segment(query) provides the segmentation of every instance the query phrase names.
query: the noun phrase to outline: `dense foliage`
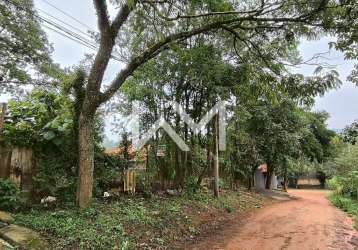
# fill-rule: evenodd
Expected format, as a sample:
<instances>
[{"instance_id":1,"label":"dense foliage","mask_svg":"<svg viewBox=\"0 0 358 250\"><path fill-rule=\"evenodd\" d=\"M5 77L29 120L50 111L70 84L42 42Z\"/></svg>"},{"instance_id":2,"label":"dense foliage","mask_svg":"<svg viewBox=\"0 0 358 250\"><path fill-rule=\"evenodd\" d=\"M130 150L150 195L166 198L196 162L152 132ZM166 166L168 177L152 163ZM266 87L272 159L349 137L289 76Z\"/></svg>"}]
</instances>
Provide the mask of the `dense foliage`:
<instances>
[{"instance_id":1,"label":"dense foliage","mask_svg":"<svg viewBox=\"0 0 358 250\"><path fill-rule=\"evenodd\" d=\"M352 1L278 1L274 3L250 1L239 4L231 0L175 2L168 1L112 1L120 9L113 20L109 17L106 1L93 1L98 17L98 53L87 68L70 72L47 67L47 71L42 71L45 62L49 62L47 41L39 26L32 1L16 1L8 0L0 5L2 13L2 33L7 35L2 40L7 49L3 57L9 64L2 64L3 75L17 82L30 82L30 65L34 66L37 73L46 73L46 83L51 85L51 89L36 88L31 94L9 103L9 117L5 127L5 140L10 145L33 147L39 160L36 178L41 192L62 196L66 193L76 194L79 207L87 207L92 196L92 184L102 183L103 188L110 185L110 180L93 180L94 172L104 173L103 168L114 173L107 156L102 155L99 143L101 139L101 118L99 112L101 105L108 102L122 86L118 105L125 115L135 100L140 102L141 133L147 131L159 117L163 117L190 146L191 152L182 152L162 131L158 131L151 142L152 146L148 156L150 185L176 188L191 187L194 191L206 177L211 177L212 169L217 169L220 161L221 181L216 174L214 183L231 184L244 183L251 187L253 172L260 163L267 163L269 176L275 173L287 178L288 174L300 174L295 168L299 162L317 166L326 163L335 153L330 144L335 134L326 128L327 114L310 112L314 98L341 84L336 71L327 72L322 66L317 68L315 75L308 77L290 72L290 67L303 63L297 50L300 38L317 38L325 32L338 35L338 41L331 45L346 51L348 58L354 58L356 3ZM194 121L198 122L219 100L225 100L227 105L227 151L219 154L217 142L218 134L215 122L210 123L198 134L193 133L174 110L171 101L177 101ZM103 76L114 50L120 54L125 65L107 86L103 86ZM157 155L164 148L164 156ZM349 24L345 29L342 23Z\"/></svg>"},{"instance_id":2,"label":"dense foliage","mask_svg":"<svg viewBox=\"0 0 358 250\"><path fill-rule=\"evenodd\" d=\"M330 199L333 204L339 208L340 208L352 216L354 221L356 230L358 230L358 202L355 200L350 199L352 198L342 196L340 195L335 194L330 196Z\"/></svg>"},{"instance_id":3,"label":"dense foliage","mask_svg":"<svg viewBox=\"0 0 358 250\"><path fill-rule=\"evenodd\" d=\"M31 84L40 85L47 84L49 79L52 79L50 72L54 73L58 68L51 63L50 54L51 49L44 32L40 27L40 23L37 17L32 0L17 0L15 1L5 0L0 2L0 45L1 49L0 54L0 94L7 93L13 93L21 89L18 87Z\"/></svg>"},{"instance_id":4,"label":"dense foliage","mask_svg":"<svg viewBox=\"0 0 358 250\"><path fill-rule=\"evenodd\" d=\"M11 210L19 207L20 203L19 193L20 193L19 187L14 183L11 180L7 179L0 178L0 209L9 210Z\"/></svg>"},{"instance_id":5,"label":"dense foliage","mask_svg":"<svg viewBox=\"0 0 358 250\"><path fill-rule=\"evenodd\" d=\"M339 153L332 161L328 163L330 168L332 177L329 182L329 185L334 188L337 193L341 195L347 195L353 198L358 199L358 148L356 144L347 144L341 141Z\"/></svg>"},{"instance_id":6,"label":"dense foliage","mask_svg":"<svg viewBox=\"0 0 358 250\"><path fill-rule=\"evenodd\" d=\"M270 188L272 174L279 176L285 189L289 178L315 175L325 187L326 178L330 178L329 186L336 190L331 202L356 216L358 192L358 171L357 122L348 127L341 136L327 128L328 113L311 111L315 98L341 85L338 72L319 66L311 77L293 73L291 68L305 63L299 55L298 48L300 39L316 39L325 34L335 35L338 39L329 45L343 51L348 59L357 59L357 32L358 8L356 0L287 0L265 1L201 0L189 1L93 0L98 20L98 34L93 34L98 43L97 54L84 66L63 70L51 63L50 48L31 0L5 0L0 2L0 94L4 92L12 94L19 86L31 85L31 91L9 102L1 143L9 147L27 147L34 150L35 162L33 197L36 202L47 195L56 196L58 200L51 206L34 204L16 215L16 222L39 231L49 238L55 249L125 249L160 248L173 242L184 235L190 237L198 232L200 212L208 213L206 218L213 217L212 210L221 213L260 205L257 197L252 198L253 194L239 191L238 186L253 187L254 174L260 164L267 164L266 188ZM123 196L118 193L123 185L123 170L133 166L135 155L130 154L131 136L125 129L132 126L124 116L128 115L137 102L141 137L162 117L190 147L190 151L182 151L163 130L158 130L148 143L146 158L147 169L137 176L137 192L141 192L144 198ZM180 104L185 112L198 124L218 101L225 101L226 151L218 152L218 116L201 128L200 134L191 130L174 108L173 101ZM102 141L104 123L109 113L119 111L121 121L117 129L123 132L123 141L118 146L125 149L123 155L110 156L103 153ZM18 186L6 179L0 179L0 209L14 209L18 204ZM110 62L114 57L124 64L111 81L104 75ZM109 15L107 1L115 6L115 17ZM348 79L357 83L357 68ZM306 64L312 64L320 56L315 56ZM211 188L218 199L214 199L209 193ZM75 200L82 211L73 205ZM96 199L90 204L93 194ZM223 194L220 198L218 187Z\"/></svg>"},{"instance_id":7,"label":"dense foliage","mask_svg":"<svg viewBox=\"0 0 358 250\"><path fill-rule=\"evenodd\" d=\"M178 45L173 51L164 53L137 72L132 79L126 82L119 97L121 101L118 108L125 116L134 101L139 102L140 119L142 123L141 131L146 132L159 117L163 117L190 146L190 152L182 152L165 133L159 130L151 142L152 145L149 170L154 172L152 182L163 181L173 188L200 185L203 178L211 176L212 164L210 152L214 152L215 129L212 122L198 135L193 133L174 110L171 101L175 100L195 122L199 122L218 100L226 100L227 116L227 150L220 154L220 171L222 175L221 183L235 185L240 183L251 187L253 173L259 164L268 163L270 175L275 172L281 176L294 174L287 170L289 161L296 161L306 157L308 162L325 162L332 154L329 144L335 133L326 128L327 113L310 112L310 104L315 95L331 84L340 85L333 72L323 76L307 77L287 74L282 71L282 78L271 72L259 71L260 62L250 65L249 61L257 59L247 56L247 63L233 63L225 57L232 52L225 47L225 43L217 43L215 47L209 44L205 35L191 41L191 45ZM165 157L157 157L158 147L166 147ZM318 87L309 91L306 87L312 80ZM323 80L330 74L332 80ZM292 84L297 84L296 88L291 88Z\"/></svg>"},{"instance_id":8,"label":"dense foliage","mask_svg":"<svg viewBox=\"0 0 358 250\"><path fill-rule=\"evenodd\" d=\"M73 96L60 91L55 92L38 88L32 91L27 95L19 99L10 101L8 105L7 117L3 133L5 142L8 146L27 147L34 149L36 161L34 180L34 192L33 196L37 201L46 195L52 195L64 200L74 200L77 169L76 133L75 114L75 100ZM115 164L116 161L107 156L103 155L103 149L100 144L102 139L102 132L103 126L100 118L96 124L96 156L97 162L95 191L97 195L102 195L103 189L107 189L113 180L113 175L112 170L120 168L121 164Z\"/></svg>"}]
</instances>

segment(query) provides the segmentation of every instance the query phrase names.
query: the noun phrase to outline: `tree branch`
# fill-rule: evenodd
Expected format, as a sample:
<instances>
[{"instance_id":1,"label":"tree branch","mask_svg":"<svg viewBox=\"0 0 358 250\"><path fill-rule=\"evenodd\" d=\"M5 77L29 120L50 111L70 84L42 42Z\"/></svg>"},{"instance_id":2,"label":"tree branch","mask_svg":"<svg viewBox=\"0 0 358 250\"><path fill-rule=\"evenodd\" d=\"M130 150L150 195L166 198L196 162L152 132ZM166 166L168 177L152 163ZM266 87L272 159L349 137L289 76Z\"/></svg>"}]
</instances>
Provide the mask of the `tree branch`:
<instances>
[{"instance_id":1,"label":"tree branch","mask_svg":"<svg viewBox=\"0 0 358 250\"><path fill-rule=\"evenodd\" d=\"M223 28L230 29L231 33L234 30L228 26L224 27L223 26L232 24L236 25L241 23L242 21L246 21L258 23L276 23L284 23L288 22L295 23L307 23L307 19L311 18L313 14L318 12L322 10L322 6L319 7L308 14L304 14L299 16L293 17L260 17L256 16L256 13L235 18L218 21L212 23L192 30L183 32L175 33L164 38L145 50L139 55L132 58L129 62L125 68L120 71L112 82L108 89L103 93L101 93L98 102L102 103L109 100L125 81L128 77L132 75L134 71L146 62L151 59L157 55L162 51L167 49L170 47L168 45L172 42L189 38L198 34L203 33L217 29ZM180 16L180 18L184 16Z\"/></svg>"},{"instance_id":2,"label":"tree branch","mask_svg":"<svg viewBox=\"0 0 358 250\"><path fill-rule=\"evenodd\" d=\"M112 32L117 33L114 35L118 34L118 32L122 26L126 21L127 20L130 13L131 13L131 8L127 5L129 4L124 4L121 8L113 22L111 26L111 28Z\"/></svg>"},{"instance_id":3,"label":"tree branch","mask_svg":"<svg viewBox=\"0 0 358 250\"><path fill-rule=\"evenodd\" d=\"M106 32L109 31L110 26L109 21L108 9L107 8L106 0L93 0L97 16L98 24L99 29L101 34Z\"/></svg>"},{"instance_id":4,"label":"tree branch","mask_svg":"<svg viewBox=\"0 0 358 250\"><path fill-rule=\"evenodd\" d=\"M204 13L193 15L178 15L174 17L171 17L163 15L160 10L156 7L154 3L149 3L149 5L153 8L160 18L161 18L167 21L175 21L181 19L187 19L204 17L213 16L220 16L229 15L248 14L252 14L253 16L259 13L260 13L261 9L250 10L246 11L230 11L216 12L212 12Z\"/></svg>"},{"instance_id":5,"label":"tree branch","mask_svg":"<svg viewBox=\"0 0 358 250\"><path fill-rule=\"evenodd\" d=\"M132 58L125 68L119 72L116 77L112 82L109 88L105 92L101 94L100 102L108 101L121 86L124 82L135 70L146 62L154 57L164 50L168 49L168 44L175 41L186 39L195 35L221 28L221 25L238 21L241 21L241 18L233 19L215 22L193 30L189 31L181 32L170 35L153 45L145 50L138 56Z\"/></svg>"},{"instance_id":6,"label":"tree branch","mask_svg":"<svg viewBox=\"0 0 358 250\"><path fill-rule=\"evenodd\" d=\"M100 90L104 74L110 59L112 55L113 48L115 44L115 39L118 34L120 29L127 19L131 11L131 10L127 4L124 4L121 8L112 24L110 22L106 2L106 0L94 0L94 3L96 10L98 18L98 24L100 31L101 37L100 46L95 58L94 62L89 74L87 88L86 92L87 94L86 102L83 104L87 106L87 109L94 109L100 105Z\"/></svg>"}]
</instances>

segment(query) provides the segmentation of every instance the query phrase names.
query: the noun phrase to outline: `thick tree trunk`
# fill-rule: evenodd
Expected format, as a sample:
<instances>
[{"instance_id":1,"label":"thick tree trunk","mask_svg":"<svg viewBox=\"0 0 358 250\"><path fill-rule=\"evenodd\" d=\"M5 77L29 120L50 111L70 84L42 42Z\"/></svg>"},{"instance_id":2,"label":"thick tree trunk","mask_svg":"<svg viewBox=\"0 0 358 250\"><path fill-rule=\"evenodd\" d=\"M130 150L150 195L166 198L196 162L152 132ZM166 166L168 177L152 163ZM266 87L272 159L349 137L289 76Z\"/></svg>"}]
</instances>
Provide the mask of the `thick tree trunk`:
<instances>
[{"instance_id":1,"label":"thick tree trunk","mask_svg":"<svg viewBox=\"0 0 358 250\"><path fill-rule=\"evenodd\" d=\"M93 181L94 157L93 127L94 118L90 117L86 117L81 113L79 121L79 136L78 140L79 144L79 169L77 185L77 203L80 208L84 208L88 206L90 202L92 197Z\"/></svg>"},{"instance_id":2,"label":"thick tree trunk","mask_svg":"<svg viewBox=\"0 0 358 250\"><path fill-rule=\"evenodd\" d=\"M218 198L219 196L219 158L218 139L218 116L217 116L213 119L215 119L214 126L214 145L215 153L213 161L214 159L214 167L213 171L214 179L214 197Z\"/></svg>"},{"instance_id":3,"label":"thick tree trunk","mask_svg":"<svg viewBox=\"0 0 358 250\"><path fill-rule=\"evenodd\" d=\"M269 164L267 167L267 175L265 188L267 189L271 189L272 178L273 174L273 170L271 170Z\"/></svg>"}]
</instances>

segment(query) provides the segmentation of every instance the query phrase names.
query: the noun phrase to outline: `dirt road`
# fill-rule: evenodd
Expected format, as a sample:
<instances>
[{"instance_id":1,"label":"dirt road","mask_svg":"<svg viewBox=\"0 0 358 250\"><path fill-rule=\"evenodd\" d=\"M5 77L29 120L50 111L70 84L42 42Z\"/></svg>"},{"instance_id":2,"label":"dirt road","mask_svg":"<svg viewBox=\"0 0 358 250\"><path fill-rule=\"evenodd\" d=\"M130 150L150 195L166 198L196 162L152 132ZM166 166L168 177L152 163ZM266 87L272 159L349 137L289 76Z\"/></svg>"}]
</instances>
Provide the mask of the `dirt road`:
<instances>
[{"instance_id":1,"label":"dirt road","mask_svg":"<svg viewBox=\"0 0 358 250\"><path fill-rule=\"evenodd\" d=\"M205 238L197 243L192 249L203 249L207 250L216 249L239 250L239 249L256 250L295 249L299 250L314 249L358 249L358 234L353 228L353 222L345 213L332 206L326 198L327 192L323 191L305 190L290 190L292 194L298 197L298 199L276 203L257 210L252 213L247 215L243 220L233 223L219 232Z\"/></svg>"}]
</instances>

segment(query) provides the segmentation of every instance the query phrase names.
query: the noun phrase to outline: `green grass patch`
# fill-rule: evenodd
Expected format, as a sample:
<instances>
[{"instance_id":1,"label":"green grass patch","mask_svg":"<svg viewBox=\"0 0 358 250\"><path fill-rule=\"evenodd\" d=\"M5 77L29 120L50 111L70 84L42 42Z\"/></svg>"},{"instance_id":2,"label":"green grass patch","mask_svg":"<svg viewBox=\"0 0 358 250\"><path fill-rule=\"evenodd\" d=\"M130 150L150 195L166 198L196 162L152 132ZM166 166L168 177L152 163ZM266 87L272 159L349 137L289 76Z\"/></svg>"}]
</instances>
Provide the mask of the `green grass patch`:
<instances>
[{"instance_id":1,"label":"green grass patch","mask_svg":"<svg viewBox=\"0 0 358 250\"><path fill-rule=\"evenodd\" d=\"M139 196L123 196L109 202L99 201L94 201L90 208L79 210L73 205L54 208L49 210L39 207L13 215L17 224L23 225L38 231L48 239L53 249L125 249L160 249L166 246L173 246L174 243L189 237L196 235L200 232L200 226L202 222L199 217L206 211L210 210L222 215L246 208L260 202L260 196L246 192L228 191L223 192L220 198L216 199L212 197L211 191L205 191L192 195L183 194L180 196L171 197L165 196L154 196L146 199Z\"/></svg>"},{"instance_id":2,"label":"green grass patch","mask_svg":"<svg viewBox=\"0 0 358 250\"><path fill-rule=\"evenodd\" d=\"M340 195L336 194L332 194L329 198L332 203L333 204L337 207L341 209L346 212L352 216L355 224L355 229L358 230L358 201L354 200L349 197L347 197Z\"/></svg>"}]
</instances>

